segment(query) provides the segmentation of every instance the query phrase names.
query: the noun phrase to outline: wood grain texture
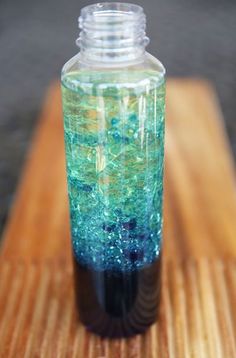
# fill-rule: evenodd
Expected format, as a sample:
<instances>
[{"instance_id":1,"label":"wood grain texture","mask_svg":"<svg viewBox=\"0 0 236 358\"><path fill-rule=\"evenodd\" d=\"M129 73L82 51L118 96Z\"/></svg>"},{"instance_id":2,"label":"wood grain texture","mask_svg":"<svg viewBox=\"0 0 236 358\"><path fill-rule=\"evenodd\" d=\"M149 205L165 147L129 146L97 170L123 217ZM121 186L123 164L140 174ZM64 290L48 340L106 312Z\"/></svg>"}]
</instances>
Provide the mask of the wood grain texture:
<instances>
[{"instance_id":1,"label":"wood grain texture","mask_svg":"<svg viewBox=\"0 0 236 358\"><path fill-rule=\"evenodd\" d=\"M5 230L0 255L0 357L113 357L131 357L196 358L236 357L236 309L236 192L234 168L217 100L209 84L200 80L168 80L165 161L164 242L164 262L162 300L159 320L146 334L125 340L103 340L89 333L75 320L73 291L71 281L71 262L68 207L66 189L65 165L60 93L58 84L53 85L48 94L32 144L10 217Z\"/></svg>"},{"instance_id":2,"label":"wood grain texture","mask_svg":"<svg viewBox=\"0 0 236 358\"><path fill-rule=\"evenodd\" d=\"M188 260L182 263L164 261L163 269L163 286L159 320L144 335L140 335L124 340L110 340L102 339L86 331L82 325L76 320L74 313L74 301L71 268L63 262L51 261L35 263L21 263L5 260L1 262L0 281L9 282L1 289L0 310L0 357L45 357L111 358L140 358L144 357L157 358L162 357L185 358L212 358L223 357L232 358L236 356L235 334L234 329L236 321L235 315L229 314L234 308L230 297L233 293L233 285L225 272L229 271L236 276L236 262L232 260L227 261L217 260L200 259L196 261Z\"/></svg>"}]
</instances>

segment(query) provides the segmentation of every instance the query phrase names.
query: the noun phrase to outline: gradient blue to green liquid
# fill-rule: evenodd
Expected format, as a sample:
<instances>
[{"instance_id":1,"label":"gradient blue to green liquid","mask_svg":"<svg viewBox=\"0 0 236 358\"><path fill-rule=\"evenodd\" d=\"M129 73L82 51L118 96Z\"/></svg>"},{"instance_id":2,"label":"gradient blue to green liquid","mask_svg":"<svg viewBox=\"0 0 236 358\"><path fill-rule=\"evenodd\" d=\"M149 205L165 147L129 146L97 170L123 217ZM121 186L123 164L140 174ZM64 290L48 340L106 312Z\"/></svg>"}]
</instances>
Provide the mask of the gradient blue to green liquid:
<instances>
[{"instance_id":1,"label":"gradient blue to green liquid","mask_svg":"<svg viewBox=\"0 0 236 358\"><path fill-rule=\"evenodd\" d=\"M108 269L125 271L141 268L153 262L159 255L161 247L162 227L163 166L164 148L164 120L165 84L155 71L128 71L110 72L76 72L68 74L62 77L62 84L67 175L70 211L72 241L74 254L79 263L98 270Z\"/></svg>"}]
</instances>

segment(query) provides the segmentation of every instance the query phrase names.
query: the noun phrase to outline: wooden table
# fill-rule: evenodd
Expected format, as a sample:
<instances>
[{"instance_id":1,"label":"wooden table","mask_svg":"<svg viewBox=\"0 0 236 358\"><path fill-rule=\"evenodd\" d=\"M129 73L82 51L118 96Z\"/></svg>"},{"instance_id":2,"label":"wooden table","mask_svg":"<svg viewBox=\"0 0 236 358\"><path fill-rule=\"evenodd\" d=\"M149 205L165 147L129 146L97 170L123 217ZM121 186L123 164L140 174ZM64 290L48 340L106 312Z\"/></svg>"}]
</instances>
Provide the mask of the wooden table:
<instances>
[{"instance_id":1,"label":"wooden table","mask_svg":"<svg viewBox=\"0 0 236 358\"><path fill-rule=\"evenodd\" d=\"M236 191L233 163L217 100L211 87L205 81L194 79L172 79L168 81L167 98L166 150L165 181L163 286L160 319L147 333L127 340L103 340L87 332L75 319L72 280L68 210L66 191L65 165L59 84L53 85L48 93L38 126L34 136L5 233L0 255L0 357L113 357L163 357L230 358L236 357L235 335L236 331Z\"/></svg>"}]
</instances>

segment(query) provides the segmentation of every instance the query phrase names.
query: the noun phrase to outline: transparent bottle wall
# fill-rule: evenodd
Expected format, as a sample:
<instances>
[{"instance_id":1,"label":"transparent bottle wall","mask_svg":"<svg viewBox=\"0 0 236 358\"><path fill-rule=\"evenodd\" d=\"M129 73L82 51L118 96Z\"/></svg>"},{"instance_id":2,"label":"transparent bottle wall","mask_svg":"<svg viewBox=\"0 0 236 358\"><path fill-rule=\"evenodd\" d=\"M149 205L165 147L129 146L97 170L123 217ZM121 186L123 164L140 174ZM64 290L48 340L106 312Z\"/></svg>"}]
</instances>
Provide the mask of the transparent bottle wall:
<instances>
[{"instance_id":1,"label":"transparent bottle wall","mask_svg":"<svg viewBox=\"0 0 236 358\"><path fill-rule=\"evenodd\" d=\"M128 271L142 267L153 262L159 255L161 247L162 231L163 159L165 85L163 77L155 71L128 71L124 70L110 71L81 71L64 74L62 78L62 86L68 186L70 206L72 242L75 256L79 263L97 270L104 270L108 269L124 271Z\"/></svg>"}]
</instances>

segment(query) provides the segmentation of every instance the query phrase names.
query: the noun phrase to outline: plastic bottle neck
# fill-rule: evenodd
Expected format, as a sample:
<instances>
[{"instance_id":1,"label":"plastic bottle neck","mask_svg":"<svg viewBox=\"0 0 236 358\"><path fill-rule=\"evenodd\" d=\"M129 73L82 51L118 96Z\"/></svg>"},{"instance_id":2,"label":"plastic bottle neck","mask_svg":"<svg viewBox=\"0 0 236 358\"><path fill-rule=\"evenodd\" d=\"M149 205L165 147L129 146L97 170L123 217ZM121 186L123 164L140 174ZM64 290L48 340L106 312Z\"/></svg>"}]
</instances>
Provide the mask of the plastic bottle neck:
<instances>
[{"instance_id":1,"label":"plastic bottle neck","mask_svg":"<svg viewBox=\"0 0 236 358\"><path fill-rule=\"evenodd\" d=\"M76 42L80 49L80 57L85 62L89 62L100 63L104 65L109 64L119 64L137 60L142 57L145 52L145 48L149 41L145 34L146 22L146 18L142 8L137 5L122 3L99 3L101 4L90 5L82 9L79 19L80 36Z\"/></svg>"}]
</instances>

